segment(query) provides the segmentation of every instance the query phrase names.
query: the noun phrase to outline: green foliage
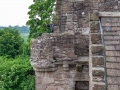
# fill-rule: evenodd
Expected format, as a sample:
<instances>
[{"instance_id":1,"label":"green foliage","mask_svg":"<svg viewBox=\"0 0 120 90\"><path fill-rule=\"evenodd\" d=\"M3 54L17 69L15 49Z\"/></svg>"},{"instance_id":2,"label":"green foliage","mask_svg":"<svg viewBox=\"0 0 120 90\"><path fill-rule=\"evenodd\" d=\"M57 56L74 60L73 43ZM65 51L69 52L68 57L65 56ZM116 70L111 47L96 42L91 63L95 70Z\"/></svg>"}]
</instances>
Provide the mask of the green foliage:
<instances>
[{"instance_id":1,"label":"green foliage","mask_svg":"<svg viewBox=\"0 0 120 90\"><path fill-rule=\"evenodd\" d=\"M11 25L6 28L9 28L16 29L17 30L21 33L29 33L29 28L26 26L21 26L15 25L17 26L11 26ZM0 30L4 28L6 27L0 26Z\"/></svg>"},{"instance_id":2,"label":"green foliage","mask_svg":"<svg viewBox=\"0 0 120 90\"><path fill-rule=\"evenodd\" d=\"M33 69L32 68L29 61L29 57L28 56L24 57L23 56L19 56L14 59L10 58L12 59L9 58L9 59L5 57L0 57L0 65L1 63L0 68L0 90L35 90L35 81L34 77L35 78Z\"/></svg>"},{"instance_id":3,"label":"green foliage","mask_svg":"<svg viewBox=\"0 0 120 90\"><path fill-rule=\"evenodd\" d=\"M15 29L7 28L2 28L4 29L0 30L0 56L6 55L10 57L14 57L13 58L17 55L21 53L20 50L20 48L24 41L21 37L19 32Z\"/></svg>"},{"instance_id":4,"label":"green foliage","mask_svg":"<svg viewBox=\"0 0 120 90\"><path fill-rule=\"evenodd\" d=\"M42 33L49 32L48 28L46 27L45 23L49 23L50 20L53 19L54 14L53 14L55 3L56 0L35 0L35 3L33 4L29 7L30 11L28 12L29 16L29 19L26 24L29 26L30 30L29 39L32 38L34 38L41 35Z\"/></svg>"},{"instance_id":5,"label":"green foliage","mask_svg":"<svg viewBox=\"0 0 120 90\"><path fill-rule=\"evenodd\" d=\"M22 33L20 34L22 38L23 38L25 43L27 44L28 42L27 43L28 37L29 34L27 33Z\"/></svg>"}]
</instances>

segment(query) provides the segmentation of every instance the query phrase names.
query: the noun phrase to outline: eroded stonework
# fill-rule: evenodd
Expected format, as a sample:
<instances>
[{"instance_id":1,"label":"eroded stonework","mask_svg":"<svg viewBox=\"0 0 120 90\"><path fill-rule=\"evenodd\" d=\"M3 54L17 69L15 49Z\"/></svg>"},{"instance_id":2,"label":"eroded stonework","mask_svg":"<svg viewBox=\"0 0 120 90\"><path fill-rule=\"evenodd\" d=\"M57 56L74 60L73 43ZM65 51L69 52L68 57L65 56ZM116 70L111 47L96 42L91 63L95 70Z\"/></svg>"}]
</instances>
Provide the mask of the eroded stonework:
<instances>
[{"instance_id":1,"label":"eroded stonework","mask_svg":"<svg viewBox=\"0 0 120 90\"><path fill-rule=\"evenodd\" d=\"M120 49L119 44L120 44L119 39L120 27L119 29L120 17L120 13L118 12L120 7L120 1L118 0L57 0L56 5L56 11L55 28L54 26L55 32L53 33L47 34L43 34L43 35L31 41L31 64L33 67L35 71L36 79L36 90L108 90L120 90L120 82L119 84L120 78L119 72L120 70L119 64L120 62L119 57L120 53Z\"/></svg>"},{"instance_id":2,"label":"eroded stonework","mask_svg":"<svg viewBox=\"0 0 120 90\"><path fill-rule=\"evenodd\" d=\"M33 53L31 53L31 64L36 72L36 85L37 83L36 89L39 90L57 90L61 89L66 90L74 90L76 81L89 81L89 76L88 71L89 73L88 62L88 52L90 51L85 51L83 48L88 48L88 38L85 37L87 36L82 36L82 37L86 38L84 40L80 40L77 38L81 36L79 33L72 34L68 33L63 33L61 34L44 34L39 38L31 41L31 52L35 52ZM41 84L40 86L37 84ZM82 46L82 47L80 46L81 44ZM87 86L86 86L87 88L89 87ZM82 88L84 87L79 87ZM79 50L78 48L79 46ZM87 50L89 49L85 49ZM84 43L81 43L82 42Z\"/></svg>"}]
</instances>

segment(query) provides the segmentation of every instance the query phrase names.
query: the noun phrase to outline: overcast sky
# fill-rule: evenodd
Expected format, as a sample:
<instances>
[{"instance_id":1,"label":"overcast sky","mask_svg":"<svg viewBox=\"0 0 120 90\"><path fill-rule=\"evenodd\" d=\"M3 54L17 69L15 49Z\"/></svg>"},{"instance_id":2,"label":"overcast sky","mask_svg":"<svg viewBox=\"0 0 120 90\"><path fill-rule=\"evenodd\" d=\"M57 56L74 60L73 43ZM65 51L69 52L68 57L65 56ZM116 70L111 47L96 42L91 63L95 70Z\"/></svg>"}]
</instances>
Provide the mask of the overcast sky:
<instances>
[{"instance_id":1,"label":"overcast sky","mask_svg":"<svg viewBox=\"0 0 120 90\"><path fill-rule=\"evenodd\" d=\"M28 19L27 11L28 12L29 11L28 7L33 3L33 0L0 0L0 26L7 26L12 25L13 26L18 25L23 26L21 25L25 25L25 24Z\"/></svg>"}]
</instances>

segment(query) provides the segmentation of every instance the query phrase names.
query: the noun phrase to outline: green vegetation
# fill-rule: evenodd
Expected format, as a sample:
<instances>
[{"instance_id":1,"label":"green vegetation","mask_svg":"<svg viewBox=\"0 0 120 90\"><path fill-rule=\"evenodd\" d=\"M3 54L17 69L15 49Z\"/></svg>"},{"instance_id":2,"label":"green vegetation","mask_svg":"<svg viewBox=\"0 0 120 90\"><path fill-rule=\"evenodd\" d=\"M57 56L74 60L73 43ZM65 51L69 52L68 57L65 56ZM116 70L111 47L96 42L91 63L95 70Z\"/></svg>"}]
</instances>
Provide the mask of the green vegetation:
<instances>
[{"instance_id":1,"label":"green vegetation","mask_svg":"<svg viewBox=\"0 0 120 90\"><path fill-rule=\"evenodd\" d=\"M14 59L5 57L6 56L2 56L1 58L0 56L0 65L1 63L0 68L0 90L35 90L35 78L32 67L31 66L29 62L29 56L24 57L22 56L18 56Z\"/></svg>"},{"instance_id":2,"label":"green vegetation","mask_svg":"<svg viewBox=\"0 0 120 90\"><path fill-rule=\"evenodd\" d=\"M29 33L29 28L26 26L21 26L15 25L17 26L9 26L6 28L10 28L18 30L20 33ZM4 28L6 27L0 26L0 30Z\"/></svg>"},{"instance_id":3,"label":"green vegetation","mask_svg":"<svg viewBox=\"0 0 120 90\"><path fill-rule=\"evenodd\" d=\"M4 29L0 30L0 65L1 63L0 68L0 90L35 90L35 77L34 72L31 65L30 64L29 57L30 59L29 52L29 45L25 43L24 42L23 38L21 37L19 32L18 31L18 30L11 28L2 28Z\"/></svg>"},{"instance_id":4,"label":"green vegetation","mask_svg":"<svg viewBox=\"0 0 120 90\"><path fill-rule=\"evenodd\" d=\"M55 1L57 0L35 0L35 3L33 4L29 7L30 11L28 12L29 16L29 19L26 24L30 27L30 30L29 39L38 37L39 36L43 33L48 32L49 32L48 28L46 27L45 23L49 23L51 21L49 20L54 20L54 14L53 13L55 9L54 7L55 5Z\"/></svg>"},{"instance_id":5,"label":"green vegetation","mask_svg":"<svg viewBox=\"0 0 120 90\"><path fill-rule=\"evenodd\" d=\"M29 33L22 33L20 34L22 38L23 38L25 43L29 43L27 41Z\"/></svg>"},{"instance_id":6,"label":"green vegetation","mask_svg":"<svg viewBox=\"0 0 120 90\"><path fill-rule=\"evenodd\" d=\"M6 28L2 27L0 27L0 64L0 90L35 90L35 77L34 72L31 65L30 64L29 57L30 59L30 42L27 43L27 39L29 31L27 27L25 26L20 27L18 26L13 26L15 27L10 26ZM35 3L33 4L29 7L30 11L28 12L29 16L29 19L26 24L30 27L30 32L28 41L30 41L31 38L35 38L38 36L42 35L42 33L49 32L49 31L45 24L50 22L50 20L54 20L54 13L53 15L55 3L56 0L35 0Z\"/></svg>"},{"instance_id":7,"label":"green vegetation","mask_svg":"<svg viewBox=\"0 0 120 90\"><path fill-rule=\"evenodd\" d=\"M21 53L20 51L22 51L20 49L22 44L23 44L24 41L20 36L19 32L17 30L9 28L2 28L4 29L0 30L0 56L7 55L10 57L14 57L13 58L17 55Z\"/></svg>"}]
</instances>

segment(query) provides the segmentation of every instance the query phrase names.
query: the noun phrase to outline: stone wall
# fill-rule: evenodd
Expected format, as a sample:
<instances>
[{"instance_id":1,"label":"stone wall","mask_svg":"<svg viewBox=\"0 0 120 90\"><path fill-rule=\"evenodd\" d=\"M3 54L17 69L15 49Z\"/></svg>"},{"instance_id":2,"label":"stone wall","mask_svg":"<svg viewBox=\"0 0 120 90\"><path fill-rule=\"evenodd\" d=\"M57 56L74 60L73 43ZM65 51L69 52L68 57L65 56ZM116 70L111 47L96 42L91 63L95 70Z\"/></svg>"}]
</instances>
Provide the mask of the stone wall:
<instances>
[{"instance_id":1,"label":"stone wall","mask_svg":"<svg viewBox=\"0 0 120 90\"><path fill-rule=\"evenodd\" d=\"M88 39L87 39L83 42L83 41L81 38L80 40L77 38L81 36L81 35L78 33L73 34L67 33L63 33L61 34L43 34L41 37L31 41L31 64L36 72L36 90L74 90L76 81L89 81L89 75L88 70L89 72L88 64L88 52L89 51L84 51L83 48L88 48ZM81 87L78 88L86 88L81 86ZM82 45L82 48L80 48L81 46L79 45ZM85 87L89 88L88 86ZM82 36L82 37L86 37L84 36ZM79 51L78 49L79 46ZM84 89L87 90L89 89ZM81 43L82 41L83 43ZM84 82L83 83L84 85Z\"/></svg>"},{"instance_id":2,"label":"stone wall","mask_svg":"<svg viewBox=\"0 0 120 90\"><path fill-rule=\"evenodd\" d=\"M107 90L105 89L112 90L119 90L120 85L119 84L119 67L115 67L115 66L119 65L119 45L118 47L119 39L119 21L120 13L118 12L120 8L120 1L118 0L57 0L55 25L54 30L55 28L55 32L50 34L44 34L40 37L31 41L31 64L33 67L35 71L36 77L36 90ZM101 28L99 20L100 16L101 17L103 29L107 30L111 30L111 27L113 31L104 32L105 38L105 47L103 42L102 41L103 35L100 30ZM112 20L111 22L111 17L115 17L113 16L118 17ZM105 53L108 56L106 57L105 58ZM108 40L113 40L112 42ZM105 59L106 58L107 62L106 63ZM106 52L104 52L105 50L106 48ZM116 36L113 35L118 35ZM117 73L115 74L112 73ZM107 86L108 83L108 88Z\"/></svg>"},{"instance_id":3,"label":"stone wall","mask_svg":"<svg viewBox=\"0 0 120 90\"><path fill-rule=\"evenodd\" d=\"M99 11L102 12L119 12L120 10L120 1L118 0L100 0L99 7Z\"/></svg>"},{"instance_id":4,"label":"stone wall","mask_svg":"<svg viewBox=\"0 0 120 90\"><path fill-rule=\"evenodd\" d=\"M107 76L108 90L120 90L120 81L119 83L120 79L120 47L119 43L120 45L119 39L120 41L120 25L119 27L120 22L120 18L116 17L118 18L114 17L110 18L109 17L105 17L101 19L104 32L104 37L106 57L106 64Z\"/></svg>"}]
</instances>

